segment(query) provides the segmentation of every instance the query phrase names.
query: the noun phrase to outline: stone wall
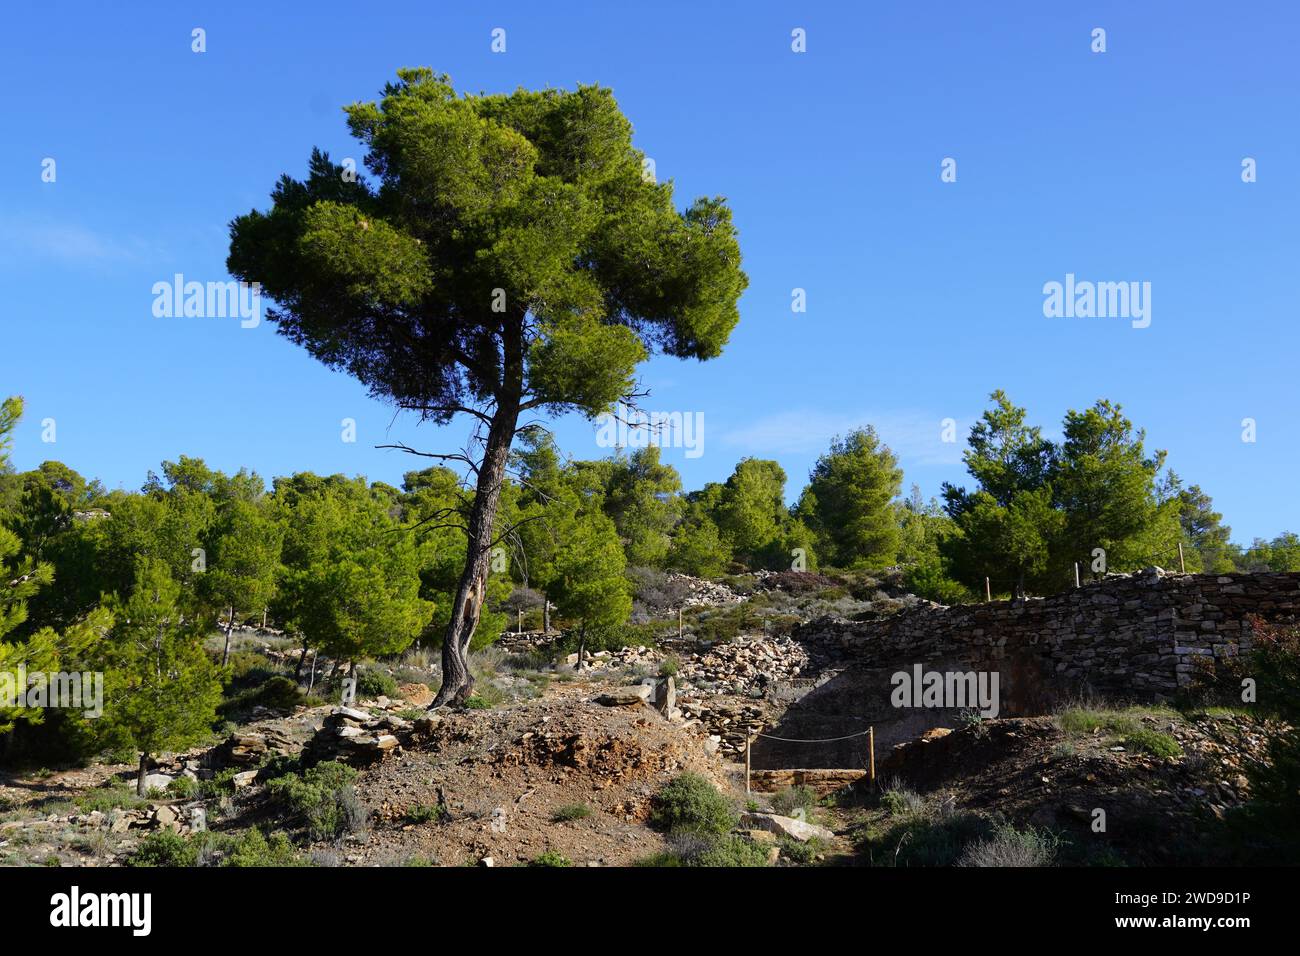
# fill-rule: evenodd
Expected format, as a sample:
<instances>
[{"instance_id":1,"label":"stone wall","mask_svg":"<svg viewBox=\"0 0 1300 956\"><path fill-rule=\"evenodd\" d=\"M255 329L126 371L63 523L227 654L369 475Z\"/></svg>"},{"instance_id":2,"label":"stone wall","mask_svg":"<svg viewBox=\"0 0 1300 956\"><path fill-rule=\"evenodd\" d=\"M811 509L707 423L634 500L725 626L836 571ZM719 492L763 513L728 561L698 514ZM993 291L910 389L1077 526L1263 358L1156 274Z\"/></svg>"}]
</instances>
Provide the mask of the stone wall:
<instances>
[{"instance_id":1,"label":"stone wall","mask_svg":"<svg viewBox=\"0 0 1300 956\"><path fill-rule=\"evenodd\" d=\"M823 643L839 649L853 661L869 666L902 667L917 663L1002 672L1004 686L1017 683L1026 698L1034 696L1039 683L1046 692L1085 687L1101 693L1137 698L1155 698L1173 693L1190 678L1196 657L1223 657L1250 648L1249 615L1280 620L1300 616L1300 573L1213 574L1177 575L1150 569L1133 575L1115 576L1048 598L1003 601L947 607L932 604L877 622L818 621L802 626L796 639Z\"/></svg>"},{"instance_id":2,"label":"stone wall","mask_svg":"<svg viewBox=\"0 0 1300 956\"><path fill-rule=\"evenodd\" d=\"M1251 638L1247 618L1254 614L1268 620L1300 619L1300 573L1177 575L1151 569L1133 575L1115 576L1048 598L992 602L948 607L928 604L873 623L823 619L796 628L793 639L837 653L843 664L790 707L770 733L788 738L827 739L874 726L878 753L933 726L952 726L960 714L937 709L895 709L890 702L892 674L921 663L926 670L996 672L999 676L999 717L1045 714L1062 701L1088 694L1119 700L1152 701L1170 697L1191 678L1197 657L1219 659L1249 649ZM817 746L768 740L755 744L756 767L863 767L865 740L857 737Z\"/></svg>"}]
</instances>

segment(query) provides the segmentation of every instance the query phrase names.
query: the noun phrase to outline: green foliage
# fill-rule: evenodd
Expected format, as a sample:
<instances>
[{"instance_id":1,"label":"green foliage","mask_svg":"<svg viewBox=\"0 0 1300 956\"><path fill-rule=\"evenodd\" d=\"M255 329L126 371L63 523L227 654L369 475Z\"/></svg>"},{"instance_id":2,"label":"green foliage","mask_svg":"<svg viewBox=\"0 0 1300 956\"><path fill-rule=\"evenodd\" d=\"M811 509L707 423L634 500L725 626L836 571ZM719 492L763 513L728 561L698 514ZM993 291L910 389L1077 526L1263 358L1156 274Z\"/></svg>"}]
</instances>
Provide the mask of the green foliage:
<instances>
[{"instance_id":1,"label":"green foliage","mask_svg":"<svg viewBox=\"0 0 1300 956\"><path fill-rule=\"evenodd\" d=\"M528 866L537 867L570 867L573 865L572 861L557 851L551 850L547 850L540 854L531 861Z\"/></svg>"},{"instance_id":2,"label":"green foliage","mask_svg":"<svg viewBox=\"0 0 1300 956\"><path fill-rule=\"evenodd\" d=\"M397 653L404 649L425 629L435 608L421 597L421 558L415 541L402 531L395 514L396 506L381 485L367 487L363 479L352 480L337 476L325 479L305 473L275 482L275 498L286 525L280 593L272 608L289 629L308 635L321 650L344 661Z\"/></svg>"},{"instance_id":3,"label":"green foliage","mask_svg":"<svg viewBox=\"0 0 1300 956\"><path fill-rule=\"evenodd\" d=\"M668 832L683 832L709 835L725 834L736 825L738 818L730 802L706 778L691 772L684 772L666 784L652 799L651 823Z\"/></svg>"},{"instance_id":4,"label":"green foliage","mask_svg":"<svg viewBox=\"0 0 1300 956\"><path fill-rule=\"evenodd\" d=\"M1120 406L1103 399L1084 411L1067 411L1063 424L1063 439L1058 445L1042 437L1039 427L1026 425L1026 411L1013 405L1002 391L992 393L993 406L972 429L964 461L979 487L971 491L945 484L946 509L960 533L941 542L940 549L958 579L974 589L981 589L987 576L998 593L1049 593L1072 585L1075 562L1083 573L1132 569L1160 561L1176 562L1178 542L1185 533L1179 517L1192 506L1175 493L1176 475L1160 485L1156 480L1165 460L1163 451L1148 456L1144 449L1144 433L1123 416Z\"/></svg>"},{"instance_id":5,"label":"green foliage","mask_svg":"<svg viewBox=\"0 0 1300 956\"><path fill-rule=\"evenodd\" d=\"M239 835L230 835L208 831L185 837L168 830L162 830L149 834L125 860L126 865L132 867L193 867L197 866L266 867L301 866L305 864L286 836L280 832L272 833L269 838L258 829L254 828Z\"/></svg>"},{"instance_id":6,"label":"green foliage","mask_svg":"<svg viewBox=\"0 0 1300 956\"><path fill-rule=\"evenodd\" d=\"M312 838L318 840L331 839L363 828L366 822L366 814L352 785L356 775L355 769L336 761L325 761L314 766L301 775L290 773L267 781L267 789L273 801L294 816L302 818Z\"/></svg>"},{"instance_id":7,"label":"green foliage","mask_svg":"<svg viewBox=\"0 0 1300 956\"><path fill-rule=\"evenodd\" d=\"M137 563L136 584L129 598L112 602L117 621L110 640L104 648L105 694L105 731L114 742L128 743L145 756L164 750L180 750L205 738L213 722L221 693L221 673L202 649L201 643L206 627L203 621L182 618L181 586L173 580L162 560L142 557Z\"/></svg>"},{"instance_id":8,"label":"green foliage","mask_svg":"<svg viewBox=\"0 0 1300 956\"><path fill-rule=\"evenodd\" d=\"M1057 715L1057 723L1068 736L1075 737L1101 733L1118 740L1131 750L1145 752L1157 757L1170 758L1182 756L1182 749L1173 737L1145 726L1141 718L1144 714L1142 710L1122 711L1097 710L1084 708L1070 708Z\"/></svg>"},{"instance_id":9,"label":"green foliage","mask_svg":"<svg viewBox=\"0 0 1300 956\"><path fill-rule=\"evenodd\" d=\"M771 800L773 811L780 815L791 816L796 811L803 811L810 820L818 805L818 799L814 790L806 786L795 786L776 793Z\"/></svg>"},{"instance_id":10,"label":"green foliage","mask_svg":"<svg viewBox=\"0 0 1300 956\"><path fill-rule=\"evenodd\" d=\"M556 578L551 589L553 598L561 614L580 623L583 628L609 627L624 623L631 611L631 599L629 583L624 575L626 560L613 522L600 511L588 510L580 513L572 535L556 558Z\"/></svg>"},{"instance_id":11,"label":"green foliage","mask_svg":"<svg viewBox=\"0 0 1300 956\"><path fill-rule=\"evenodd\" d=\"M884 567L894 562L899 549L899 529L893 503L900 490L902 473L892 452L882 444L874 429L866 427L833 442L830 451L818 459L795 511L816 535L822 557L840 567Z\"/></svg>"},{"instance_id":12,"label":"green foliage","mask_svg":"<svg viewBox=\"0 0 1300 956\"><path fill-rule=\"evenodd\" d=\"M562 806L553 811L551 818L553 822L559 823L579 820L589 817L592 812L590 807L584 803L576 803Z\"/></svg>"},{"instance_id":13,"label":"green foliage","mask_svg":"<svg viewBox=\"0 0 1300 956\"><path fill-rule=\"evenodd\" d=\"M405 812L404 819L410 824L421 825L442 821L447 815L446 808L441 804L417 804Z\"/></svg>"},{"instance_id":14,"label":"green foliage","mask_svg":"<svg viewBox=\"0 0 1300 956\"><path fill-rule=\"evenodd\" d=\"M393 677L382 671L371 668L363 668L357 674L355 691L358 698L376 698L380 696L397 697L397 684Z\"/></svg>"},{"instance_id":15,"label":"green foliage","mask_svg":"<svg viewBox=\"0 0 1300 956\"><path fill-rule=\"evenodd\" d=\"M295 681L283 675L273 675L263 682L246 689L220 703L216 709L217 715L223 719L233 720L248 716L258 707L282 713L288 713L305 704L307 699Z\"/></svg>"}]
</instances>

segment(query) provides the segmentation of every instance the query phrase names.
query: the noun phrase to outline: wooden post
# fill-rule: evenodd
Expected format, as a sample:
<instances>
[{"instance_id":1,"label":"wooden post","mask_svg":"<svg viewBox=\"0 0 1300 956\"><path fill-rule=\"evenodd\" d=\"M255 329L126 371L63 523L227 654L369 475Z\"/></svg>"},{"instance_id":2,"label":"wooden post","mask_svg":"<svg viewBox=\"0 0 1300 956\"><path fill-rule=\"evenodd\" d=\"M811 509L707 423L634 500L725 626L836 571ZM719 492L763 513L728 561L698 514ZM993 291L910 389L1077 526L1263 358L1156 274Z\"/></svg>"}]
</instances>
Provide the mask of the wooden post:
<instances>
[{"instance_id":1,"label":"wooden post","mask_svg":"<svg viewBox=\"0 0 1300 956\"><path fill-rule=\"evenodd\" d=\"M1180 573L1186 573L1184 555L1182 541L1178 542L1178 551L1180 563Z\"/></svg>"},{"instance_id":2,"label":"wooden post","mask_svg":"<svg viewBox=\"0 0 1300 956\"><path fill-rule=\"evenodd\" d=\"M991 593L990 580L986 575L986 602L991 602Z\"/></svg>"},{"instance_id":3,"label":"wooden post","mask_svg":"<svg viewBox=\"0 0 1300 956\"><path fill-rule=\"evenodd\" d=\"M745 773L746 791L747 795L751 793L751 755L752 733L747 731L746 749L745 754Z\"/></svg>"},{"instance_id":4,"label":"wooden post","mask_svg":"<svg viewBox=\"0 0 1300 956\"><path fill-rule=\"evenodd\" d=\"M1080 579L1078 562L1074 562L1074 568L1075 584L1076 588L1080 587Z\"/></svg>"},{"instance_id":5,"label":"wooden post","mask_svg":"<svg viewBox=\"0 0 1300 956\"><path fill-rule=\"evenodd\" d=\"M876 779L874 747L874 725L868 730L869 752L869 763L868 767L869 773L869 780L874 785Z\"/></svg>"},{"instance_id":6,"label":"wooden post","mask_svg":"<svg viewBox=\"0 0 1300 956\"><path fill-rule=\"evenodd\" d=\"M518 611L518 621L517 634L522 636L523 628L522 623L523 615L523 611L521 607Z\"/></svg>"},{"instance_id":7,"label":"wooden post","mask_svg":"<svg viewBox=\"0 0 1300 956\"><path fill-rule=\"evenodd\" d=\"M683 609L679 606L678 613L678 639L681 640L683 636Z\"/></svg>"}]
</instances>

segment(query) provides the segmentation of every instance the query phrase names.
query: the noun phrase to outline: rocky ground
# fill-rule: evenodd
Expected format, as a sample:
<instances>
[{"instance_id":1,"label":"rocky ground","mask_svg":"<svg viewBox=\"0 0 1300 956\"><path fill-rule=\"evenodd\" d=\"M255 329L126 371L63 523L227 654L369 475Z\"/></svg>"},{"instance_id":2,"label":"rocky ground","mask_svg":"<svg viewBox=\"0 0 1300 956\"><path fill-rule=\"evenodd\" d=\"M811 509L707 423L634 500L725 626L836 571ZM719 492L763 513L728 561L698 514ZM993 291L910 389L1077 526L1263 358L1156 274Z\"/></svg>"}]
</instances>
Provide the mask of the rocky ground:
<instances>
[{"instance_id":1,"label":"rocky ground","mask_svg":"<svg viewBox=\"0 0 1300 956\"><path fill-rule=\"evenodd\" d=\"M938 727L880 757L876 786L850 770L828 774L776 771L755 776L755 794L745 794L744 751L749 735L777 721L792 695L836 672L835 650L761 629L720 641L671 635L654 647L632 647L545 659L546 635L505 635L478 677L485 708L429 713L431 662L397 668L397 692L348 705L300 706L283 713L254 707L234 729L187 753L162 756L153 770L146 799L134 796L135 765L124 763L0 774L0 864L117 865L154 832L243 834L258 826L291 831L302 859L321 865L519 865L549 856L588 866L630 865L665 851L665 836L648 823L652 796L676 775L689 770L710 779L745 815L739 830L781 864L821 862L907 865L906 838L921 843L923 828L968 815L1033 832L1050 832L1103 853L1096 860L1139 864L1180 862L1250 799L1249 777L1276 728L1230 712L1188 714L1166 709L984 721L961 727ZM267 782L288 766L303 767L334 760L356 767L357 823L341 838L315 839L271 803ZM795 605L817 608L816 594L831 587L813 576L768 575L743 592L723 583L678 581L673 592L698 613L727 613L752 604L783 615ZM291 671L297 654L274 634L254 633L242 646ZM828 601L850 601L857 614L876 614L898 595L845 597L837 587ZM1093 832L1096 809L1106 810L1105 836ZM902 804L912 836L900 835ZM913 796L885 799L889 790Z\"/></svg>"}]
</instances>

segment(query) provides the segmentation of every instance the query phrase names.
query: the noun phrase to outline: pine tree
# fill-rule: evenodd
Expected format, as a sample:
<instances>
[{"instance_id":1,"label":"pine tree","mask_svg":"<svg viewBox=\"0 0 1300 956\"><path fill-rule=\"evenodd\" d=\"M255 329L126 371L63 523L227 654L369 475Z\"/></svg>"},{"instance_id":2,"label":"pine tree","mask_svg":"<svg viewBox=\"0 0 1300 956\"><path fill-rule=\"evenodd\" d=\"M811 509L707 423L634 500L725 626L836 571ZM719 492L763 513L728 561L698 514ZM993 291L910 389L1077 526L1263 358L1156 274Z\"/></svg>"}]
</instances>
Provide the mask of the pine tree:
<instances>
[{"instance_id":1,"label":"pine tree","mask_svg":"<svg viewBox=\"0 0 1300 956\"><path fill-rule=\"evenodd\" d=\"M632 396L635 367L656 348L675 357L709 359L719 355L738 319L737 300L747 284L730 211L722 198L699 199L683 212L674 205L671 185L644 176L642 154L631 145L631 127L608 90L597 87L490 95L458 95L447 78L427 69L406 69L385 89L382 101L346 107L350 130L368 149L366 164L380 182L376 188L315 151L306 181L281 178L268 213L253 211L233 222L228 267L237 278L257 282L279 305L270 313L280 332L327 364L355 374L373 393L440 425L463 413L476 421L482 454L445 456L472 469L476 487L465 528L469 544L443 646L443 682L433 706L466 700L472 689L466 654L484 604L506 464L521 417L531 412L600 414Z\"/></svg>"},{"instance_id":2,"label":"pine tree","mask_svg":"<svg viewBox=\"0 0 1300 956\"><path fill-rule=\"evenodd\" d=\"M151 756L166 750L179 750L201 740L211 728L222 693L221 671L205 653L201 642L210 622L182 616L181 586L173 580L165 564L157 558L142 558L137 561L134 587L128 598L113 600L116 622L105 650L106 692L105 729L113 741L131 745L140 754L137 778L137 794L145 796L145 780Z\"/></svg>"}]
</instances>

